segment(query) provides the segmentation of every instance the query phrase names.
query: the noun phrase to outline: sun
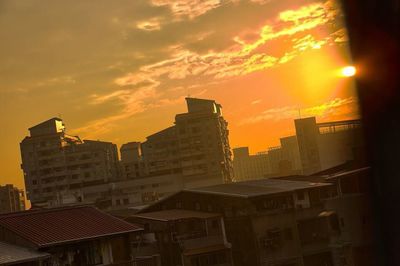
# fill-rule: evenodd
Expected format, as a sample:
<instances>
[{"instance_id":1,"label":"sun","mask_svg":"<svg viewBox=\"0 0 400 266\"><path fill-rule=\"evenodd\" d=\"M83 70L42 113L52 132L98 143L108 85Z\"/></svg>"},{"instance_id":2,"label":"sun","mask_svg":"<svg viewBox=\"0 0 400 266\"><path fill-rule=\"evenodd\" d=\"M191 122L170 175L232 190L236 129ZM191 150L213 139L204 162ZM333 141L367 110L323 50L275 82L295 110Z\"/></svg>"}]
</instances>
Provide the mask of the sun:
<instances>
[{"instance_id":1,"label":"sun","mask_svg":"<svg viewBox=\"0 0 400 266\"><path fill-rule=\"evenodd\" d=\"M354 76L356 73L356 68L353 66L347 66L343 68L342 67L341 73L343 76L348 77Z\"/></svg>"}]
</instances>

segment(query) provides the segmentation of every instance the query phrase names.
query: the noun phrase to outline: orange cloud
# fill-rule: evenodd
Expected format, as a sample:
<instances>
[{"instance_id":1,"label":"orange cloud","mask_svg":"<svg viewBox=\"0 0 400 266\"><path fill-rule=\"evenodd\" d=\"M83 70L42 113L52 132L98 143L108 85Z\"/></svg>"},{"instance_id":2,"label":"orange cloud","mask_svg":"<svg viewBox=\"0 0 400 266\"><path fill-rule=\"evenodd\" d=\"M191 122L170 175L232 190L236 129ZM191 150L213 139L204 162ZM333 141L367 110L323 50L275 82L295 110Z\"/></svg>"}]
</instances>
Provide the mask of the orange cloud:
<instances>
[{"instance_id":1,"label":"orange cloud","mask_svg":"<svg viewBox=\"0 0 400 266\"><path fill-rule=\"evenodd\" d=\"M353 118L358 116L357 100L353 97L349 97L344 99L338 98L322 104L301 109L295 106L287 106L269 109L265 110L261 114L245 119L240 122L240 125L252 124L268 120L272 120L276 121L289 119L291 120L296 118L300 115L305 117L314 116L320 117L323 120L326 116L333 120L336 118L340 119Z\"/></svg>"},{"instance_id":2,"label":"orange cloud","mask_svg":"<svg viewBox=\"0 0 400 266\"><path fill-rule=\"evenodd\" d=\"M151 19L143 21L138 22L136 25L137 28L143 30L147 31L151 31L160 30L161 29L161 25L160 20L159 18L151 18Z\"/></svg>"},{"instance_id":3,"label":"orange cloud","mask_svg":"<svg viewBox=\"0 0 400 266\"><path fill-rule=\"evenodd\" d=\"M152 4L156 6L168 6L174 16L178 19L184 17L188 17L189 19L193 19L204 14L209 11L218 7L222 4L220 0L151 0Z\"/></svg>"},{"instance_id":4,"label":"orange cloud","mask_svg":"<svg viewBox=\"0 0 400 266\"><path fill-rule=\"evenodd\" d=\"M273 25L268 24L262 27L258 34L258 38L252 42L248 43L237 36L233 39L238 45L228 48L223 52L216 52L210 51L204 54L200 54L195 52L183 49L180 45L173 47L171 58L152 64L141 67L139 71L127 74L115 80L115 83L120 86L134 85L144 81L148 81L161 80L165 77L171 80L184 79L190 76L208 76L212 79L217 79L235 76L245 75L253 72L258 71L288 62L307 49L318 49L329 42L334 40L329 36L321 40L317 40L310 34L292 40L293 44L292 49L285 53L282 57L278 58L264 53L256 52L256 49L265 45L268 41L297 34L323 25L334 19L338 11L332 7L331 0L327 2L305 6L298 9L281 12L278 17L278 21ZM174 6L170 1L160 0L157 4L168 3ZM281 23L285 23L286 27L273 26Z\"/></svg>"}]
</instances>

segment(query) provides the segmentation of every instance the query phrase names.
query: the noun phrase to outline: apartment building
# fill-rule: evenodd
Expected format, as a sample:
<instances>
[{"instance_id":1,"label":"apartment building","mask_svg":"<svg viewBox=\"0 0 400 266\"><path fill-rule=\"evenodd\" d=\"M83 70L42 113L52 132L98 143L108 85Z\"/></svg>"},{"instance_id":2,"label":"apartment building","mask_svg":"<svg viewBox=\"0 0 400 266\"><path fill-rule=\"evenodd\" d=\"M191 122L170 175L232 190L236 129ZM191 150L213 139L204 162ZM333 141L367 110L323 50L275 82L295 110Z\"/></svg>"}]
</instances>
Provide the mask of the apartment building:
<instances>
[{"instance_id":1,"label":"apartment building","mask_svg":"<svg viewBox=\"0 0 400 266\"><path fill-rule=\"evenodd\" d=\"M21 211L25 210L25 195L24 191L15 187L11 184L7 184L3 186L0 185L0 213L4 213Z\"/></svg>"},{"instance_id":2,"label":"apartment building","mask_svg":"<svg viewBox=\"0 0 400 266\"><path fill-rule=\"evenodd\" d=\"M233 159L233 169L234 173L235 181L242 181L263 178L271 173L268 152L253 154L255 155L250 155L248 147L240 147L238 148L234 148L233 151L234 158Z\"/></svg>"},{"instance_id":3,"label":"apartment building","mask_svg":"<svg viewBox=\"0 0 400 266\"><path fill-rule=\"evenodd\" d=\"M78 192L80 188L98 184L105 183L118 179L120 175L119 170L117 148L115 144L107 142L88 140L82 140L76 136L71 136L66 133L65 126L62 120L58 118L53 118L37 125L29 129L31 135L24 138L20 145L22 162L21 167L24 174L27 196L33 205L48 206L54 206L76 202L84 201L83 197Z\"/></svg>"},{"instance_id":4,"label":"apartment building","mask_svg":"<svg viewBox=\"0 0 400 266\"><path fill-rule=\"evenodd\" d=\"M257 179L267 177L301 174L301 166L299 150L296 136L290 136L288 137L280 138L280 146L272 147L268 148L268 151L262 152L252 155L249 154L249 148L247 147L234 148L233 151L234 156L233 163L235 178L238 181Z\"/></svg>"},{"instance_id":5,"label":"apartment building","mask_svg":"<svg viewBox=\"0 0 400 266\"><path fill-rule=\"evenodd\" d=\"M145 165L143 161L142 153L141 148L141 142L128 142L130 143L123 144L120 149L121 159L120 163L121 167L121 171L122 179L127 179L125 180L134 179L140 178L148 175Z\"/></svg>"},{"instance_id":6,"label":"apartment building","mask_svg":"<svg viewBox=\"0 0 400 266\"><path fill-rule=\"evenodd\" d=\"M228 136L229 132L227 126L228 124L222 116L222 109L221 105L212 100L192 98L186 98L188 112L176 115L175 120L175 125L147 137L147 140L141 144L142 148L142 154L147 173L151 176L173 174L183 176L184 187L193 187L231 182L233 175L233 169Z\"/></svg>"},{"instance_id":7,"label":"apartment building","mask_svg":"<svg viewBox=\"0 0 400 266\"><path fill-rule=\"evenodd\" d=\"M327 183L319 183L304 181L294 181L270 179L261 179L256 180L217 185L207 187L188 189L162 200L139 212L140 215L165 210L178 209L220 214L223 218L228 243L232 243L233 265L295 265L310 266L333 265L333 259L330 246L332 237L338 234L337 219L335 212L326 212L324 205L324 199L332 196L335 192L334 185Z\"/></svg>"},{"instance_id":8,"label":"apartment building","mask_svg":"<svg viewBox=\"0 0 400 266\"><path fill-rule=\"evenodd\" d=\"M360 120L354 120L336 121L321 123L317 123L315 117L295 119L295 125L303 173L307 175L321 171L352 160L360 160L363 153L363 137Z\"/></svg>"}]
</instances>

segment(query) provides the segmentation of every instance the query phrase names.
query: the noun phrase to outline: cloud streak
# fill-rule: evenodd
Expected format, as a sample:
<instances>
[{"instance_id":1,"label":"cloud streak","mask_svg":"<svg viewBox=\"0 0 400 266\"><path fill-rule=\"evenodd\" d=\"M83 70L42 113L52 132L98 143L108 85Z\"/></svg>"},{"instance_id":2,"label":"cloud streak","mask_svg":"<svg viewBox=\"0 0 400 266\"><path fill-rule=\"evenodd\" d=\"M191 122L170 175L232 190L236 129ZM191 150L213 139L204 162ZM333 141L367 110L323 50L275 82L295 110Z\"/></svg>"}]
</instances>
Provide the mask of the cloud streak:
<instances>
[{"instance_id":1,"label":"cloud streak","mask_svg":"<svg viewBox=\"0 0 400 266\"><path fill-rule=\"evenodd\" d=\"M353 97L343 98L337 98L325 103L319 105L311 106L306 108L300 109L296 106L288 106L273 108L265 110L258 115L243 120L238 124L243 125L258 123L264 121L271 121L292 120L299 117L299 115L306 117L313 116L317 116L323 119L323 118L327 117L331 118L335 117L342 118L348 118L357 116L358 112L356 99Z\"/></svg>"}]
</instances>

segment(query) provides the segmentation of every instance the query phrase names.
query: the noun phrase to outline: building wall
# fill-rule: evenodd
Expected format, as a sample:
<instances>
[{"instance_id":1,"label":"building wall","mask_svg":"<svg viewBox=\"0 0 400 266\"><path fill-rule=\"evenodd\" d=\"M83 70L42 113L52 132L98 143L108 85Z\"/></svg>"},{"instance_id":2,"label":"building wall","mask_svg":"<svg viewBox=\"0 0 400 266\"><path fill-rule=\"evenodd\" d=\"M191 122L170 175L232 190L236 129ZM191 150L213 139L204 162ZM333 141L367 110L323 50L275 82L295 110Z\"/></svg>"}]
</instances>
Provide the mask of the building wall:
<instances>
[{"instance_id":1,"label":"building wall","mask_svg":"<svg viewBox=\"0 0 400 266\"><path fill-rule=\"evenodd\" d=\"M24 191L17 188L10 184L6 184L8 185L0 186L0 213L5 213L12 212L21 211L25 210L25 195Z\"/></svg>"},{"instance_id":2,"label":"building wall","mask_svg":"<svg viewBox=\"0 0 400 266\"><path fill-rule=\"evenodd\" d=\"M183 176L184 187L193 187L205 185L211 185L226 182L230 182L233 176L233 170L228 135L227 123L221 115L221 106L213 101L191 98L187 98L188 112L176 115L175 121L175 125L147 137L147 139L142 145L142 154L147 173L151 176L174 174Z\"/></svg>"},{"instance_id":3,"label":"building wall","mask_svg":"<svg viewBox=\"0 0 400 266\"><path fill-rule=\"evenodd\" d=\"M31 135L27 137L20 143L22 163L21 168L23 169L28 198L34 204L41 204L53 206L82 200L78 192L79 188L118 179L119 175L118 157L116 145L108 142L95 141L87 140L83 141L76 137L70 136L65 133L63 129L57 128L62 121L58 119L51 119L30 129Z\"/></svg>"},{"instance_id":4,"label":"building wall","mask_svg":"<svg viewBox=\"0 0 400 266\"><path fill-rule=\"evenodd\" d=\"M321 123L317 123L315 117L309 117L311 118L297 119L295 121L296 133L298 143L303 174L312 174L338 165L348 161L361 159L357 157L362 156L363 144L363 137L361 129L361 122L358 120L340 121Z\"/></svg>"},{"instance_id":5,"label":"building wall","mask_svg":"<svg viewBox=\"0 0 400 266\"><path fill-rule=\"evenodd\" d=\"M250 155L248 147L241 147L239 148L234 148L233 151L234 156L233 163L234 176L236 181L240 181L257 179L262 178L270 173L269 161L268 154L262 153L254 155Z\"/></svg>"}]
</instances>

